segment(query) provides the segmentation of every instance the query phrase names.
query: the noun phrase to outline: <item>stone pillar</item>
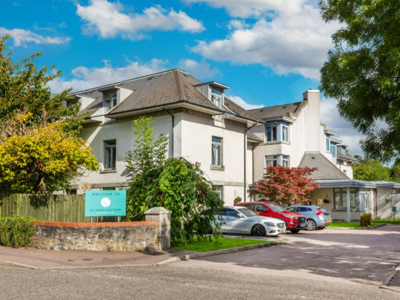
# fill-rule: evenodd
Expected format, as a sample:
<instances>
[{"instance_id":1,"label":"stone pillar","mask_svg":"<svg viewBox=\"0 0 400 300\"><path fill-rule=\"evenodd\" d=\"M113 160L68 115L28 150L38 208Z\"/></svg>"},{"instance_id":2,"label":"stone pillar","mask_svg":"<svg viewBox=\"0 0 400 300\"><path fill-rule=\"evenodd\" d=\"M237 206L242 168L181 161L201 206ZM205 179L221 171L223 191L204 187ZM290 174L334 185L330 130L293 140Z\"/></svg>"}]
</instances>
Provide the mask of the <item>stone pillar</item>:
<instances>
[{"instance_id":1,"label":"stone pillar","mask_svg":"<svg viewBox=\"0 0 400 300\"><path fill-rule=\"evenodd\" d=\"M347 187L347 222L351 222L351 208L350 193L350 189L351 188Z\"/></svg>"},{"instance_id":2,"label":"stone pillar","mask_svg":"<svg viewBox=\"0 0 400 300\"><path fill-rule=\"evenodd\" d=\"M144 213L146 221L154 221L158 222L158 240L159 250L162 250L170 248L171 240L171 212L166 209L162 207L154 207Z\"/></svg>"}]
</instances>

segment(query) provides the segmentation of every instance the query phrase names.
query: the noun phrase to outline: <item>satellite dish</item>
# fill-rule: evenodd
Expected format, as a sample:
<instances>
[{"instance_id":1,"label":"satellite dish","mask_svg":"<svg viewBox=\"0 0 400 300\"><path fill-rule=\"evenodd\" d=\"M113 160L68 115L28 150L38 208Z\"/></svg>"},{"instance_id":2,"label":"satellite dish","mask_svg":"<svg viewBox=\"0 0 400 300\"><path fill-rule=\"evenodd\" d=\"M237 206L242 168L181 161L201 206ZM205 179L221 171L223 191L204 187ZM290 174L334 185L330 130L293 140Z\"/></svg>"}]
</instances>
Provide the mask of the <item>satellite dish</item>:
<instances>
[{"instance_id":1,"label":"satellite dish","mask_svg":"<svg viewBox=\"0 0 400 300\"><path fill-rule=\"evenodd\" d=\"M90 190L91 188L91 184L90 184L86 182L82 182L78 184L78 188L81 192L85 192L86 190Z\"/></svg>"}]
</instances>

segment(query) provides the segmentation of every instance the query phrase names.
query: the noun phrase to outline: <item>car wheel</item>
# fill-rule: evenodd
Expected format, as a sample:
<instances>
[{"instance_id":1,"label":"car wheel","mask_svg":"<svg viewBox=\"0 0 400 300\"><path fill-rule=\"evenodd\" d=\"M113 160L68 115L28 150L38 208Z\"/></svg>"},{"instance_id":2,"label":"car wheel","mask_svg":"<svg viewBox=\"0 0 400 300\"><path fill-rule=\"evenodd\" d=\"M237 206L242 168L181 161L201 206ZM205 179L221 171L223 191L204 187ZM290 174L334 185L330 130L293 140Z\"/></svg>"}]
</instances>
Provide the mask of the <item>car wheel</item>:
<instances>
[{"instance_id":1,"label":"car wheel","mask_svg":"<svg viewBox=\"0 0 400 300\"><path fill-rule=\"evenodd\" d=\"M253 225L252 231L253 232L251 232L253 236L266 236L266 230L264 226L258 224L254 226Z\"/></svg>"},{"instance_id":2,"label":"car wheel","mask_svg":"<svg viewBox=\"0 0 400 300\"><path fill-rule=\"evenodd\" d=\"M291 233L296 234L301 231L299 230L301 229L290 229Z\"/></svg>"},{"instance_id":3,"label":"car wheel","mask_svg":"<svg viewBox=\"0 0 400 300\"><path fill-rule=\"evenodd\" d=\"M307 221L307 230L308 230L312 231L317 229L317 225L315 221L310 219L308 220Z\"/></svg>"}]
</instances>

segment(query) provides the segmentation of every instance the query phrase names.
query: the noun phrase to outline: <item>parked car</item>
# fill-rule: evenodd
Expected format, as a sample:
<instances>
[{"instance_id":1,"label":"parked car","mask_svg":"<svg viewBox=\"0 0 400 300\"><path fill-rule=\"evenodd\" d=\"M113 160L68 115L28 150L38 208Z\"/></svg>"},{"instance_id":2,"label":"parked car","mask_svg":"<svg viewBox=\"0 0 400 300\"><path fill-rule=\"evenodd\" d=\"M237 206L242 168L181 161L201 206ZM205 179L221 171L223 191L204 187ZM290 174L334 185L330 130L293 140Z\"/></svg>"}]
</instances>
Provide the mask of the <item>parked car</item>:
<instances>
[{"instance_id":1,"label":"parked car","mask_svg":"<svg viewBox=\"0 0 400 300\"><path fill-rule=\"evenodd\" d=\"M296 206L292 206L287 208L288 211L293 212L297 212L301 213L305 215L307 219L307 229L310 230L322 229L326 227L327 226L332 224L332 219L328 210L323 207L319 206L311 205L300 205Z\"/></svg>"},{"instance_id":2,"label":"parked car","mask_svg":"<svg viewBox=\"0 0 400 300\"><path fill-rule=\"evenodd\" d=\"M249 210L245 207L224 206L220 213L216 215L217 221L221 226L222 233L248 234L256 236L277 236L281 233L286 233L286 227L284 222L280 220L272 218L265 217L261 217L257 214Z\"/></svg>"},{"instance_id":3,"label":"parked car","mask_svg":"<svg viewBox=\"0 0 400 300\"><path fill-rule=\"evenodd\" d=\"M298 233L302 229L306 229L306 216L303 214L295 212L289 212L283 207L275 203L271 202L245 202L241 203L238 203L234 206L240 206L245 207L261 216L275 218L283 220L286 224L286 228L293 233Z\"/></svg>"}]
</instances>

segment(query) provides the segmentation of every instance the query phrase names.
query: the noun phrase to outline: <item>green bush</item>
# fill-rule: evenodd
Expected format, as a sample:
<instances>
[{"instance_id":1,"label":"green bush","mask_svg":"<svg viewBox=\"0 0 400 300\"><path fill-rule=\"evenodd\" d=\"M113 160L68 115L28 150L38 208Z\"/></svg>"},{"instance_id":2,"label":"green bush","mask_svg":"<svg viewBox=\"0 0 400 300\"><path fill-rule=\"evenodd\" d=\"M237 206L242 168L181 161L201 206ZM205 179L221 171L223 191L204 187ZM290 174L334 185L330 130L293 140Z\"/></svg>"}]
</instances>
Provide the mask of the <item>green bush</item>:
<instances>
[{"instance_id":1,"label":"green bush","mask_svg":"<svg viewBox=\"0 0 400 300\"><path fill-rule=\"evenodd\" d=\"M369 213L364 213L364 214L360 216L360 225L363 227L368 227L372 226L372 215Z\"/></svg>"},{"instance_id":2,"label":"green bush","mask_svg":"<svg viewBox=\"0 0 400 300\"><path fill-rule=\"evenodd\" d=\"M0 217L0 245L16 248L21 247L26 247L30 244L32 235L35 229L32 222L38 221L33 218L19 217Z\"/></svg>"}]
</instances>

